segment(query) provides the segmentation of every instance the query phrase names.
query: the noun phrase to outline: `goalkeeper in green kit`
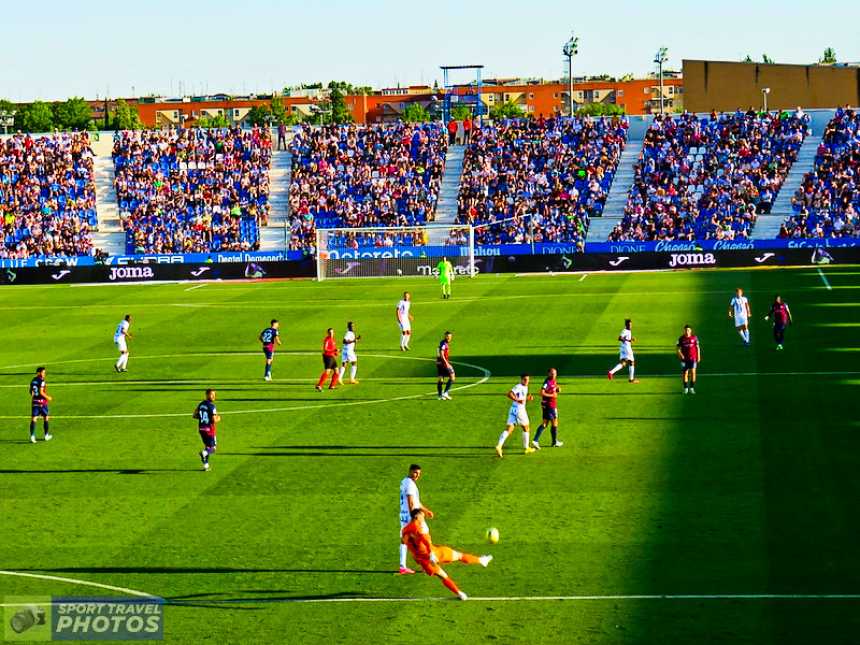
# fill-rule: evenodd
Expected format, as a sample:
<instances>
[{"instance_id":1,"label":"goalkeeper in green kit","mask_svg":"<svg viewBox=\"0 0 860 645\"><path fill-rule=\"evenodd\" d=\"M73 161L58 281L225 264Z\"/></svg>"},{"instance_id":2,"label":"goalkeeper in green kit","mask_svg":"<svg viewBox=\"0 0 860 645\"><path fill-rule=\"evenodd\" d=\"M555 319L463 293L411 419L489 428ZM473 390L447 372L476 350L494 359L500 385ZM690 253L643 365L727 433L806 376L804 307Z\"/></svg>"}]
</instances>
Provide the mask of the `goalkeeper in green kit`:
<instances>
[{"instance_id":1,"label":"goalkeeper in green kit","mask_svg":"<svg viewBox=\"0 0 860 645\"><path fill-rule=\"evenodd\" d=\"M451 283L454 278L454 269L452 263L445 257L442 258L437 265L438 279L441 287L443 299L449 299L451 296Z\"/></svg>"}]
</instances>

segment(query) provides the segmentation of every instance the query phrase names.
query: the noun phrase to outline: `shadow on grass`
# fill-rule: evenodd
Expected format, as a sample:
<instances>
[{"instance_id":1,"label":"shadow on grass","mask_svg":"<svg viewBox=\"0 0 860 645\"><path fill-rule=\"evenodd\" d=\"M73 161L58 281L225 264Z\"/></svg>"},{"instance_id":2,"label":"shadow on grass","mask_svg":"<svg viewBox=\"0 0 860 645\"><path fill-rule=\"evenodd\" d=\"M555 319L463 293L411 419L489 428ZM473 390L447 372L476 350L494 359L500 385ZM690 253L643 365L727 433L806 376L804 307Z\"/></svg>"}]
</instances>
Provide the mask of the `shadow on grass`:
<instances>
[{"instance_id":1,"label":"shadow on grass","mask_svg":"<svg viewBox=\"0 0 860 645\"><path fill-rule=\"evenodd\" d=\"M441 457L455 459L479 459L484 458L488 455L477 455L457 454L441 452L417 452L413 451L405 452L374 453L366 452L361 453L355 452L343 453L316 451L280 451L276 452L243 452L221 453L222 456L281 457L319 457L342 458L379 458L402 457ZM494 454L491 449L485 448L489 454Z\"/></svg>"},{"instance_id":2,"label":"shadow on grass","mask_svg":"<svg viewBox=\"0 0 860 645\"><path fill-rule=\"evenodd\" d=\"M137 475L153 473L172 472L197 472L200 468L194 469L187 468L183 469L110 469L95 468L93 469L0 469L0 475L7 474L14 474L18 475L29 474L82 474L103 473L125 475Z\"/></svg>"}]
</instances>

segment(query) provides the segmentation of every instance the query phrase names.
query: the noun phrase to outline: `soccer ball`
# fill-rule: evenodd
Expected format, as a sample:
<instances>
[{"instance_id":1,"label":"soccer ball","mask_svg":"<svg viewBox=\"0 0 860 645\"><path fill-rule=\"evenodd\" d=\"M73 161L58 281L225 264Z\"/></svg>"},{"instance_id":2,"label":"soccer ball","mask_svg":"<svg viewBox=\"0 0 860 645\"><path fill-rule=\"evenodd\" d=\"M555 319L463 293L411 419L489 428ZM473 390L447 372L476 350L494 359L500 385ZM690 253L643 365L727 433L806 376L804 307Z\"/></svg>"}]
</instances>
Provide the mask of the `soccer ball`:
<instances>
[{"instance_id":1,"label":"soccer ball","mask_svg":"<svg viewBox=\"0 0 860 645\"><path fill-rule=\"evenodd\" d=\"M489 528L486 532L486 537L487 541L491 544L495 544L499 542L500 536L498 529L494 528Z\"/></svg>"},{"instance_id":2,"label":"soccer ball","mask_svg":"<svg viewBox=\"0 0 860 645\"><path fill-rule=\"evenodd\" d=\"M403 275L403 273L402 269L398 268L396 271L397 275Z\"/></svg>"}]
</instances>

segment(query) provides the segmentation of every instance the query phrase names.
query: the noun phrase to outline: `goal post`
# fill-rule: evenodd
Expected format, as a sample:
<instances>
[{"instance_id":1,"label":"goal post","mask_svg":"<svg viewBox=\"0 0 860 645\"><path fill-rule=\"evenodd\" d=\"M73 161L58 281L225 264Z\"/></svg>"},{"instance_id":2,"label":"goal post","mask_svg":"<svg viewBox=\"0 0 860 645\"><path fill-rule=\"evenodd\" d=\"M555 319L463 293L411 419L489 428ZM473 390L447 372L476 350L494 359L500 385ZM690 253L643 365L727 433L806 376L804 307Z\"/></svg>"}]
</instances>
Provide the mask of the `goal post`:
<instances>
[{"instance_id":1,"label":"goal post","mask_svg":"<svg viewBox=\"0 0 860 645\"><path fill-rule=\"evenodd\" d=\"M474 277L477 272L475 261L475 240L474 227L467 225L449 225L430 224L421 226L399 227L326 228L316 230L316 264L318 281L341 278L376 277L437 277L437 265L444 256L451 262L456 276Z\"/></svg>"}]
</instances>

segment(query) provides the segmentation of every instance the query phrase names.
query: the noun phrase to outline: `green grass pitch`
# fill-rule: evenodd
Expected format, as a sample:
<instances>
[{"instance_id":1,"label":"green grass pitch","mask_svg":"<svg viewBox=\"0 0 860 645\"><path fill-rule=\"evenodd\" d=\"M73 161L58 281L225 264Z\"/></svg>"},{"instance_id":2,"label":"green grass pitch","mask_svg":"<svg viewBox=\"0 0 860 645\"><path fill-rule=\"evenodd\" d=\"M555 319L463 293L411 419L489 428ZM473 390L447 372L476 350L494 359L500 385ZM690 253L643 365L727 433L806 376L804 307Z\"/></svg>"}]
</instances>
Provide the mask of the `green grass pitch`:
<instances>
[{"instance_id":1,"label":"green grass pitch","mask_svg":"<svg viewBox=\"0 0 860 645\"><path fill-rule=\"evenodd\" d=\"M860 593L860 498L857 335L860 322L860 268L827 267L828 289L816 269L536 277L488 276L454 282L454 299L442 302L432 280L392 280L101 287L11 287L0 290L3 347L0 357L0 595L115 595L86 581L165 597L165 641L183 643L479 643L707 643L856 643L860 637L860 599L819 596ZM436 578L393 575L398 561L398 484L412 461L422 464L421 500L438 514L431 527L435 542L496 556L489 568L448 565L449 574L475 600L456 602ZM492 449L508 413L505 394L523 370L534 374L533 393L550 365L560 372L561 449L521 455L518 432L509 439L506 457L498 461ZM317 394L321 340L330 325L341 335L349 319L361 334L359 384ZM47 365L54 441L27 443L28 381L37 365ZM200 442L191 414L206 386L219 391L219 447L208 474L200 470ZM682 396L674 344L688 321L701 338L703 355L696 396ZM434 349L444 329L454 330L452 350L459 377L450 403L435 399ZM617 358L617 335L626 316L634 319L639 385L605 378ZM776 352L763 315L778 291L796 316L784 352ZM744 349L726 313L734 287L744 287L753 307L752 348ZM283 346L275 358L273 383L265 383L257 335L273 316L281 319ZM399 353L394 308L404 288L413 291L414 337L410 354ZM113 329L125 313L134 315L129 372L114 374ZM490 525L500 528L501 543L488 546L483 536ZM802 598L761 599L764 594L800 594ZM534 424L540 413L536 401L528 406ZM295 600L348 599L344 602L299 602Z\"/></svg>"}]
</instances>

